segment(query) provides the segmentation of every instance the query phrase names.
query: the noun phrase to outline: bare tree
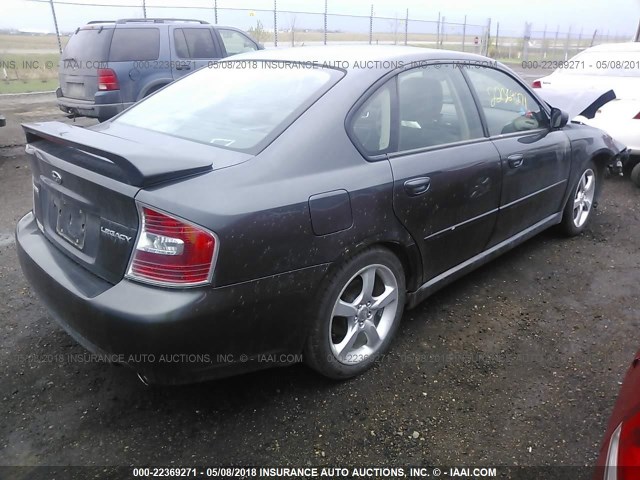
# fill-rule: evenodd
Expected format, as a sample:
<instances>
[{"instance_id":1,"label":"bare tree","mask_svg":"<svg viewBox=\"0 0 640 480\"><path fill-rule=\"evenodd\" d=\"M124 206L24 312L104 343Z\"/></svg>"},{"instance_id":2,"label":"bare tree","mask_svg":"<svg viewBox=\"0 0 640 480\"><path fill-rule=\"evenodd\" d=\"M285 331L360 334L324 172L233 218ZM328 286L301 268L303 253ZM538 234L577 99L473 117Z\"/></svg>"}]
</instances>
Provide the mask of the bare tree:
<instances>
[{"instance_id":1,"label":"bare tree","mask_svg":"<svg viewBox=\"0 0 640 480\"><path fill-rule=\"evenodd\" d=\"M262 22L258 19L255 27L250 27L248 31L258 43L262 43L265 39L266 35Z\"/></svg>"}]
</instances>

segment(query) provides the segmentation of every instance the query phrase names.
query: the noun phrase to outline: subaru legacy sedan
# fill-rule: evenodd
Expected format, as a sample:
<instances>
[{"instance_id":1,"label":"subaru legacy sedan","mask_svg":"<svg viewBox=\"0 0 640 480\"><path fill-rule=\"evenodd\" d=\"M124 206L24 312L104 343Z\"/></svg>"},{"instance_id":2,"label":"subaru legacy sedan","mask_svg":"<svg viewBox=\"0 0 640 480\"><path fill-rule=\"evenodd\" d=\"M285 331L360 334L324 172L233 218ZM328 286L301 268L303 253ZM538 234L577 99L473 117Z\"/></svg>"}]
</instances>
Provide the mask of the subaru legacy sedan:
<instances>
[{"instance_id":1,"label":"subaru legacy sedan","mask_svg":"<svg viewBox=\"0 0 640 480\"><path fill-rule=\"evenodd\" d=\"M624 148L599 129L567 122L567 113L544 102L508 68L480 56L424 48L363 46L303 48L248 53L208 65L145 99L109 121L86 129L55 122L24 125L33 179L33 209L18 222L16 234L20 261L26 278L57 321L88 350L132 367L146 383L183 383L301 361L326 376L340 380L364 372L389 348L403 313L445 285L555 224L569 236L583 232L592 216L606 169Z\"/></svg>"}]
</instances>

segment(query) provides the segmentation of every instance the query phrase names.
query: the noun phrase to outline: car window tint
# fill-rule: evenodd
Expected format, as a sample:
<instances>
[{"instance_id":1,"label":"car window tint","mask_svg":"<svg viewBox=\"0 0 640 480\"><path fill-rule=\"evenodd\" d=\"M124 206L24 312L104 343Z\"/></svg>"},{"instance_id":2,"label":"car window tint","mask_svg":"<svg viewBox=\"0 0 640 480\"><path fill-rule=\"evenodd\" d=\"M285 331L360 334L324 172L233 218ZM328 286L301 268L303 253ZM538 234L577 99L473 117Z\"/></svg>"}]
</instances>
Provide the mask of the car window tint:
<instances>
[{"instance_id":1,"label":"car window tint","mask_svg":"<svg viewBox=\"0 0 640 480\"><path fill-rule=\"evenodd\" d=\"M114 30L113 28L104 28L92 27L79 30L78 32L71 36L64 50L62 57L63 61L74 61L79 62L86 60L97 62L108 60L109 48Z\"/></svg>"},{"instance_id":2,"label":"car window tint","mask_svg":"<svg viewBox=\"0 0 640 480\"><path fill-rule=\"evenodd\" d=\"M188 54L184 56L179 51L178 53L181 58L203 59L204 58L216 58L217 56L215 47L210 29L206 28L185 28L180 30L182 30L185 38ZM176 49L178 48L177 41L176 43Z\"/></svg>"},{"instance_id":3,"label":"car window tint","mask_svg":"<svg viewBox=\"0 0 640 480\"><path fill-rule=\"evenodd\" d=\"M341 75L339 71L326 68L287 68L263 67L259 61L257 68L242 67L241 63L223 61L218 63L216 68L203 68L170 85L128 109L114 121L185 139L233 150L252 152L259 151L265 143L281 132L337 81Z\"/></svg>"},{"instance_id":4,"label":"car window tint","mask_svg":"<svg viewBox=\"0 0 640 480\"><path fill-rule=\"evenodd\" d=\"M453 65L439 64L414 69L401 73L398 77L399 118L399 150L409 150L468 140L483 137L482 125L470 91L459 68Z\"/></svg>"},{"instance_id":5,"label":"car window tint","mask_svg":"<svg viewBox=\"0 0 640 480\"><path fill-rule=\"evenodd\" d=\"M465 70L477 94L483 109L490 135L497 135L548 127L548 118L535 99L526 91L524 87L508 75L498 70L486 67L474 66Z\"/></svg>"},{"instance_id":6,"label":"car window tint","mask_svg":"<svg viewBox=\"0 0 640 480\"><path fill-rule=\"evenodd\" d=\"M159 56L160 42L159 28L116 28L112 40L109 59L111 62L126 61L134 61L157 60Z\"/></svg>"},{"instance_id":7,"label":"car window tint","mask_svg":"<svg viewBox=\"0 0 640 480\"><path fill-rule=\"evenodd\" d=\"M183 29L174 29L174 44L176 53L179 58L189 58L189 52L184 34Z\"/></svg>"},{"instance_id":8,"label":"car window tint","mask_svg":"<svg viewBox=\"0 0 640 480\"><path fill-rule=\"evenodd\" d=\"M387 82L362 105L356 113L352 122L351 130L355 138L363 150L369 155L375 155L383 153L389 148L391 132L391 94L392 82Z\"/></svg>"},{"instance_id":9,"label":"car window tint","mask_svg":"<svg viewBox=\"0 0 640 480\"><path fill-rule=\"evenodd\" d=\"M225 29L218 29L226 49L228 55L232 55L257 50L255 43L246 36L237 31Z\"/></svg>"}]
</instances>

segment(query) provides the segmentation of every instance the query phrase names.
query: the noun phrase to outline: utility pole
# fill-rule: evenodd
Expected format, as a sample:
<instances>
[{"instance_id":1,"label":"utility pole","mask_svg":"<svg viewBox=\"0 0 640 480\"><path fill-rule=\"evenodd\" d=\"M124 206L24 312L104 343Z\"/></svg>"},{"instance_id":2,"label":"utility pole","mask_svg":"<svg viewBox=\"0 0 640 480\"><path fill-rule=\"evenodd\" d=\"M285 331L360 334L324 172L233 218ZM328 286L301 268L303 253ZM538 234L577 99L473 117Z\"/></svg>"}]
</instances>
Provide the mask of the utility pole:
<instances>
[{"instance_id":1,"label":"utility pole","mask_svg":"<svg viewBox=\"0 0 640 480\"><path fill-rule=\"evenodd\" d=\"M407 7L406 11L405 24L405 29L404 44L406 47L408 40L408 30L409 14L409 10Z\"/></svg>"},{"instance_id":2,"label":"utility pole","mask_svg":"<svg viewBox=\"0 0 640 480\"><path fill-rule=\"evenodd\" d=\"M57 40L58 45L60 54L62 54L62 49L59 30L56 14L53 0L50 0L50 5L53 17Z\"/></svg>"},{"instance_id":3,"label":"utility pole","mask_svg":"<svg viewBox=\"0 0 640 480\"><path fill-rule=\"evenodd\" d=\"M217 0L214 0L214 20L215 24L218 24L218 11Z\"/></svg>"}]
</instances>

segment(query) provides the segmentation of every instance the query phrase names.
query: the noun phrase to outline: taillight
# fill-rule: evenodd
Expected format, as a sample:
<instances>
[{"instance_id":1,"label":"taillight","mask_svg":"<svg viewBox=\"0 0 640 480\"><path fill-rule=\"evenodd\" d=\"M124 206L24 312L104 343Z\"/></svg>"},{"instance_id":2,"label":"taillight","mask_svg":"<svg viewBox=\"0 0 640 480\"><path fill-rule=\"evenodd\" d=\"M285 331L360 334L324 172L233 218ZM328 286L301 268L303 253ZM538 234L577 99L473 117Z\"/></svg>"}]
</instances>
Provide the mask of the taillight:
<instances>
[{"instance_id":1,"label":"taillight","mask_svg":"<svg viewBox=\"0 0 640 480\"><path fill-rule=\"evenodd\" d=\"M532 88L542 88L542 85L540 80L536 80L532 82Z\"/></svg>"},{"instance_id":2,"label":"taillight","mask_svg":"<svg viewBox=\"0 0 640 480\"><path fill-rule=\"evenodd\" d=\"M610 441L607 457L607 463L604 480L636 480L640 471L640 412L634 416L620 424L613 434Z\"/></svg>"},{"instance_id":3,"label":"taillight","mask_svg":"<svg viewBox=\"0 0 640 480\"><path fill-rule=\"evenodd\" d=\"M98 75L98 90L103 91L119 90L119 83L118 78L114 70L110 69L98 69L97 73Z\"/></svg>"},{"instance_id":4,"label":"taillight","mask_svg":"<svg viewBox=\"0 0 640 480\"><path fill-rule=\"evenodd\" d=\"M640 112L639 112L632 118L635 119L640 119Z\"/></svg>"},{"instance_id":5,"label":"taillight","mask_svg":"<svg viewBox=\"0 0 640 480\"><path fill-rule=\"evenodd\" d=\"M130 263L127 276L136 280L166 286L192 286L210 283L217 246L217 239L213 233L203 228L162 212L140 205L139 210L141 222L138 238Z\"/></svg>"}]
</instances>

